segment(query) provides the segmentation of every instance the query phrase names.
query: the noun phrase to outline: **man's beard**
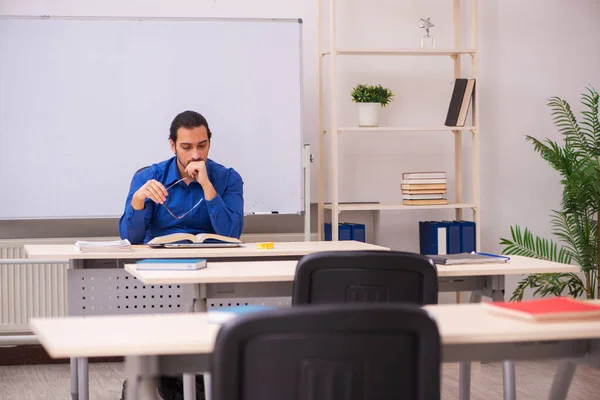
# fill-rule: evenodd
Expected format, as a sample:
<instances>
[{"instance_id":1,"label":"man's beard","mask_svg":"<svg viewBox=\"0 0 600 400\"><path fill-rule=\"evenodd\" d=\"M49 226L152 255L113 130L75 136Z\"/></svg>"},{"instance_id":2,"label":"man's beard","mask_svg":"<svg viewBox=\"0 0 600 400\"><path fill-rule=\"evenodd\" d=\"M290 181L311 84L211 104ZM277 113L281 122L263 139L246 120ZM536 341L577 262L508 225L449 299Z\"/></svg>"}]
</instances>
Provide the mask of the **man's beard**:
<instances>
[{"instance_id":1,"label":"man's beard","mask_svg":"<svg viewBox=\"0 0 600 400\"><path fill-rule=\"evenodd\" d=\"M198 159L198 160L191 159L186 163L184 163L182 159L180 157L178 152L176 150L176 157L178 162L182 167L184 169L192 162L202 161L202 159Z\"/></svg>"}]
</instances>

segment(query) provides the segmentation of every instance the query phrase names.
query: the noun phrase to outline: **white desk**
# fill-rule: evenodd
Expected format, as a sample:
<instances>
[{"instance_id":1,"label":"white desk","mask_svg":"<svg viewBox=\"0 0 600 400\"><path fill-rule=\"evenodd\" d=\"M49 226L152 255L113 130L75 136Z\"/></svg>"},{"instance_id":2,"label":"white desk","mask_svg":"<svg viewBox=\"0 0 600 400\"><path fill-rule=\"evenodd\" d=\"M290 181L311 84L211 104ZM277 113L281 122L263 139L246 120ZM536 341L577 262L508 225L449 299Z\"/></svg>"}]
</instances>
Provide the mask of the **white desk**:
<instances>
[{"instance_id":1,"label":"white desk","mask_svg":"<svg viewBox=\"0 0 600 400\"><path fill-rule=\"evenodd\" d=\"M199 310L206 310L206 298L231 298L230 294L219 293L218 283L232 283L237 284L236 290L268 296L291 296L292 287L297 261L261 261L215 262L208 261L208 268L195 271L138 271L135 264L124 264L124 269L145 284L189 284L197 286L193 295L194 301L199 299ZM578 272L580 267L518 256L511 256L510 262L500 264L438 265L439 290L444 292L465 291L473 291L472 302L479 302L482 296L487 296L496 301L504 301L504 276L514 274L568 272Z\"/></svg>"},{"instance_id":2,"label":"white desk","mask_svg":"<svg viewBox=\"0 0 600 400\"><path fill-rule=\"evenodd\" d=\"M325 251L341 251L374 250L389 251L389 248L355 241L324 241L320 242L276 242L273 249L263 250L257 249L255 243L248 243L236 248L165 249L155 249L142 245L132 246L131 251L101 252L90 252L82 253L75 249L74 245L25 245L24 248L29 258L33 259L56 260L69 260L68 283L68 305L70 310L77 310L78 315L92 315L94 307L89 304L91 296L85 296L88 307L84 310L79 305L82 293L78 292L73 284L79 275L72 270L87 270L85 279L94 279L95 273L97 283L100 274L118 268L123 268L124 263L139 259L150 258L206 258L211 261L270 260L297 260L303 256L311 253ZM88 400L87 373L87 358L71 359L72 386L71 391L73 399ZM115 304L111 304L111 313L117 314L120 310ZM98 311L103 305L105 310L107 304L94 304ZM131 293L132 297L139 293ZM124 306L120 311L126 311ZM68 315L75 315L72 311ZM76 284L80 290L81 285ZM195 297L195 293L190 294Z\"/></svg>"},{"instance_id":3,"label":"white desk","mask_svg":"<svg viewBox=\"0 0 600 400\"><path fill-rule=\"evenodd\" d=\"M133 259L156 258L197 258L220 259L259 259L263 258L272 259L298 258L311 253L325 251L385 250L389 252L389 248L356 241L314 241L312 242L276 242L274 249L263 250L257 249L255 243L245 243L241 247L229 248L172 249L156 249L141 245L133 245L130 251L82 253L76 250L73 245L25 245L24 248L29 258L40 259L80 260L103 259Z\"/></svg>"},{"instance_id":4,"label":"white desk","mask_svg":"<svg viewBox=\"0 0 600 400\"><path fill-rule=\"evenodd\" d=\"M249 243L239 248L193 249L153 249L146 246L134 246L131 252L95 253L80 253L71 245L27 245L25 249L30 258L53 259L69 259L71 269L100 268L111 268L122 267L136 259L149 258L195 257L208 259L210 264L214 266L217 261L232 261L297 260L307 254L320 251L368 250L380 250L389 251L389 248L353 241L339 241L335 242L291 242L275 243L275 248L268 250L257 250L255 244ZM483 295L497 301L503 301L505 288L504 275L543 272L577 272L579 267L516 256L512 256L509 264L479 264L455 266L438 266L439 286L440 291L460 292L471 291L471 302L480 302ZM206 310L206 298L257 297L257 293L263 296L290 296L293 278L291 264L284 265L285 272L277 270L281 265L277 267L261 267L256 271L239 274L239 267L227 273L224 269L218 270L211 279L216 279L219 272L221 281L205 282L193 281L193 277L197 278L201 275L189 275L190 279L187 283L195 283L199 285L187 285L195 289L190 295L195 310ZM82 358L78 360L72 359L72 393L76 399L81 392L81 400L87 400L87 359ZM461 399L468 399L470 383L470 363L462 363L461 368L461 386ZM514 366L508 361L504 369L507 382L514 382ZM508 387L509 391L514 392L514 387ZM223 284L229 285L221 290Z\"/></svg>"},{"instance_id":5,"label":"white desk","mask_svg":"<svg viewBox=\"0 0 600 400\"><path fill-rule=\"evenodd\" d=\"M206 313L195 314L88 317L69 317L49 319L31 319L30 326L50 355L55 358L72 357L89 357L126 356L130 382L135 382L134 376L149 378L162 374L200 373L209 372L208 357L212 351L219 326L208 322ZM534 323L491 314L479 304L437 305L425 307L438 324L442 345L442 357L444 362L500 361L508 358L514 360L557 359L587 357L597 358L600 353L600 319L584 321ZM145 384L153 384L148 379Z\"/></svg>"},{"instance_id":6,"label":"white desk","mask_svg":"<svg viewBox=\"0 0 600 400\"><path fill-rule=\"evenodd\" d=\"M207 268L194 271L138 271L135 264L125 264L125 269L145 284L178 284L216 283L255 282L293 281L296 267L298 261L244 261L242 262L209 262ZM579 272L579 267L574 265L567 265L519 256L511 256L511 262L499 264L437 265L437 271L438 277L458 277L524 274L566 272Z\"/></svg>"},{"instance_id":7,"label":"white desk","mask_svg":"<svg viewBox=\"0 0 600 400\"><path fill-rule=\"evenodd\" d=\"M543 273L556 273L579 272L580 268L575 265L569 265L522 256L510 255L510 261L506 263L473 264L451 265L437 265L438 271L438 276L442 277L465 276L506 275Z\"/></svg>"},{"instance_id":8,"label":"white desk","mask_svg":"<svg viewBox=\"0 0 600 400\"><path fill-rule=\"evenodd\" d=\"M195 271L138 271L135 264L125 264L125 269L145 284L187 284L194 289L191 298L192 310L203 311L208 309L207 298L232 298L227 290L231 291L231 286L223 293L219 292L219 283L235 283L237 292L242 291L248 296L291 296L297 261L257 261L255 262L209 262L207 268ZM498 264L437 265L439 291L472 291L471 303L479 303L484 295L496 301L504 301L504 276L511 274L564 272L577 272L580 267L518 256L511 256L510 262ZM512 399L516 397L515 372L512 361L503 361L505 398ZM470 398L470 386L471 366L470 362L462 362L460 368L460 398L465 400Z\"/></svg>"},{"instance_id":9,"label":"white desk","mask_svg":"<svg viewBox=\"0 0 600 400\"><path fill-rule=\"evenodd\" d=\"M200 270L190 271L162 271L136 270L137 264L124 264L125 270L147 285L158 284L197 284L230 283L275 282L290 282L294 280L295 271L298 261L292 261L284 260L282 261L244 261L222 262L208 262L206 268Z\"/></svg>"}]
</instances>

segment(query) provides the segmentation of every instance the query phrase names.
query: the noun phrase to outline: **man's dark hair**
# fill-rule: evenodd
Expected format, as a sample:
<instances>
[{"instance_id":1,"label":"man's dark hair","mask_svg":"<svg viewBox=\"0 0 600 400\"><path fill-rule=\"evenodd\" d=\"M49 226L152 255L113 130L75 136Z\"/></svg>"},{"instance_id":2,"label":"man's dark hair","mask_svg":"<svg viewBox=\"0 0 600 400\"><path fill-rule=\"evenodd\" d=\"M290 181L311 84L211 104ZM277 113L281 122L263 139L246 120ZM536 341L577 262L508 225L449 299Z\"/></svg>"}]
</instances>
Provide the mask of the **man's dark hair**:
<instances>
[{"instance_id":1,"label":"man's dark hair","mask_svg":"<svg viewBox=\"0 0 600 400\"><path fill-rule=\"evenodd\" d=\"M188 110L181 113L176 116L172 122L170 129L170 133L169 137L173 142L177 142L177 132L180 127L183 127L187 129L190 129L198 127L205 126L207 130L208 139L211 139L212 134L208 125L206 118L197 112Z\"/></svg>"}]
</instances>

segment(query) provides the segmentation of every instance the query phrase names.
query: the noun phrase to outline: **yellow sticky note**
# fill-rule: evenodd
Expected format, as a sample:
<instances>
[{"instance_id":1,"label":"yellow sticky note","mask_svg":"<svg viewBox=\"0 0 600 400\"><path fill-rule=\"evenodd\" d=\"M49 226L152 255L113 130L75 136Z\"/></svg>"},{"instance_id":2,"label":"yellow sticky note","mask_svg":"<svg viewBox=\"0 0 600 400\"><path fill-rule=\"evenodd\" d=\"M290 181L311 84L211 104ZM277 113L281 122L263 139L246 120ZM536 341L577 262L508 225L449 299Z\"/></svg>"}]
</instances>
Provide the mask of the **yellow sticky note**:
<instances>
[{"instance_id":1,"label":"yellow sticky note","mask_svg":"<svg viewBox=\"0 0 600 400\"><path fill-rule=\"evenodd\" d=\"M261 243L257 243L257 249L273 249L274 247L274 243L272 242L263 242Z\"/></svg>"}]
</instances>

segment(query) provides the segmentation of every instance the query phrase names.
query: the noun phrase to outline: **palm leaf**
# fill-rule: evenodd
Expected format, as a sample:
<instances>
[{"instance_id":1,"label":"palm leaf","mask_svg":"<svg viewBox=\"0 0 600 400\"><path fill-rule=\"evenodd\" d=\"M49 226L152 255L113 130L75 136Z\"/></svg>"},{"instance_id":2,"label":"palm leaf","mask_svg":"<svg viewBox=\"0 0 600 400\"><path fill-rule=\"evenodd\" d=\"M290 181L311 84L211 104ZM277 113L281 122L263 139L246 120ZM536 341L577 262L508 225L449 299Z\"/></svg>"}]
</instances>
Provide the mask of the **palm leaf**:
<instances>
[{"instance_id":1,"label":"palm leaf","mask_svg":"<svg viewBox=\"0 0 600 400\"><path fill-rule=\"evenodd\" d=\"M581 152L589 154L589 150L596 139L587 132L581 129L574 115L568 102L558 97L551 97L548 102L548 107L550 105L553 122L564 137L566 144L571 146L575 149L577 153Z\"/></svg>"},{"instance_id":2,"label":"palm leaf","mask_svg":"<svg viewBox=\"0 0 600 400\"><path fill-rule=\"evenodd\" d=\"M506 246L503 250L501 254L512 255L517 255L562 263L567 264L571 264L572 254L565 248L559 248L556 243L551 240L538 237L534 237L533 233L526 227L522 234L519 224L514 227L510 225L511 239L501 238L500 244Z\"/></svg>"},{"instance_id":3,"label":"palm leaf","mask_svg":"<svg viewBox=\"0 0 600 400\"><path fill-rule=\"evenodd\" d=\"M553 229L553 233L565 243L565 247L572 256L576 263L582 267L582 269L587 270L593 265L595 254L594 250L596 246L590 246L590 237L591 227L587 218L578 219L576 214L571 214L563 212L553 211L553 215L551 225Z\"/></svg>"},{"instance_id":4,"label":"palm leaf","mask_svg":"<svg viewBox=\"0 0 600 400\"><path fill-rule=\"evenodd\" d=\"M532 142L535 151L539 152L543 159L549 163L552 167L563 175L569 175L571 170L572 162L571 160L575 158L573 153L560 147L557 142L547 139L543 142L531 136L527 135L525 140Z\"/></svg>"},{"instance_id":5,"label":"palm leaf","mask_svg":"<svg viewBox=\"0 0 600 400\"><path fill-rule=\"evenodd\" d=\"M581 296L585 291L585 285L577 275L572 273L547 273L543 274L532 274L519 281L517 286L509 301L522 301L526 289L534 289L533 296L539 295L542 297L549 295L559 296L563 295L566 290L569 296L576 298Z\"/></svg>"},{"instance_id":6,"label":"palm leaf","mask_svg":"<svg viewBox=\"0 0 600 400\"><path fill-rule=\"evenodd\" d=\"M598 152L600 149L600 123L598 118L599 102L599 94L592 88L587 88L588 93L583 93L581 102L588 110L582 111L583 119L581 126L582 131L588 136L593 138L593 144L594 156L597 157L600 155Z\"/></svg>"}]
</instances>

